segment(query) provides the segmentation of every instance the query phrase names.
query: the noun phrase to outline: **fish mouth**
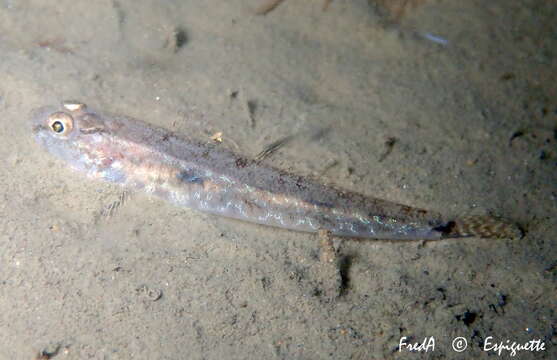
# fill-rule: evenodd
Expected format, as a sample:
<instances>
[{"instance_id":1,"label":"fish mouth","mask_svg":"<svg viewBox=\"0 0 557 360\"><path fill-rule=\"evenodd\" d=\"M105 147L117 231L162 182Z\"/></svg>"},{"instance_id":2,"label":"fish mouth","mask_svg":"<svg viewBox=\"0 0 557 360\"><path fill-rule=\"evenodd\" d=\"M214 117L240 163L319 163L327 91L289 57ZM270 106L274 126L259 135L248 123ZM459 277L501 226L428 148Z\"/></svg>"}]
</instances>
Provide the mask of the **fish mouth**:
<instances>
[{"instance_id":1,"label":"fish mouth","mask_svg":"<svg viewBox=\"0 0 557 360\"><path fill-rule=\"evenodd\" d=\"M31 129L33 133L33 134L37 135L38 133L43 131L46 130L46 126L39 124L32 124L32 128Z\"/></svg>"}]
</instances>

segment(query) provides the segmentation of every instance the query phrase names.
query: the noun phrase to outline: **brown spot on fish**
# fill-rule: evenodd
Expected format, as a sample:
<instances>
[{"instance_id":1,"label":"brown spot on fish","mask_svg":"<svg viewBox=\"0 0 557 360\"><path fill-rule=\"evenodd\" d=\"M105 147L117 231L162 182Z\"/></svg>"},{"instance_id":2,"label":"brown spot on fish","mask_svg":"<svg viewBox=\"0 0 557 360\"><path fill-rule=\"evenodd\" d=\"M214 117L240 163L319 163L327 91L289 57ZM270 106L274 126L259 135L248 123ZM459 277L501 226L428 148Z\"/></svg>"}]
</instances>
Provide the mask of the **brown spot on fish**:
<instances>
[{"instance_id":1,"label":"brown spot on fish","mask_svg":"<svg viewBox=\"0 0 557 360\"><path fill-rule=\"evenodd\" d=\"M80 133L90 135L90 134L101 133L105 131L105 129L100 127L93 127L89 128L81 128L79 129Z\"/></svg>"},{"instance_id":2,"label":"brown spot on fish","mask_svg":"<svg viewBox=\"0 0 557 360\"><path fill-rule=\"evenodd\" d=\"M307 189L307 187L308 186L304 185L304 181L303 177L299 176L296 182L296 187L297 185L298 189L303 190Z\"/></svg>"},{"instance_id":3,"label":"brown spot on fish","mask_svg":"<svg viewBox=\"0 0 557 360\"><path fill-rule=\"evenodd\" d=\"M248 160L244 158L237 158L235 162L236 166L239 168L243 168L248 164Z\"/></svg>"},{"instance_id":4,"label":"brown spot on fish","mask_svg":"<svg viewBox=\"0 0 557 360\"><path fill-rule=\"evenodd\" d=\"M218 184L212 181L208 181L208 180L203 182L203 190L207 192L210 192L217 193L221 190L221 186Z\"/></svg>"}]
</instances>

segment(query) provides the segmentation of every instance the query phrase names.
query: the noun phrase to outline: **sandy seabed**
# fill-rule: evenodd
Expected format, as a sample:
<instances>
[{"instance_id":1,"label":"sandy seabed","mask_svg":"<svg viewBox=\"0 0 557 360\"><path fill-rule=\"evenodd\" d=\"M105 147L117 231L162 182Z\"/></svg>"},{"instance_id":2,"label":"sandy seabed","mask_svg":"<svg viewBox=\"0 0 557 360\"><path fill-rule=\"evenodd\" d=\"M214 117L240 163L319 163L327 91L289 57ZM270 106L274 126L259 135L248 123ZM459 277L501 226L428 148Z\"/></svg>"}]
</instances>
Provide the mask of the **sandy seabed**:
<instances>
[{"instance_id":1,"label":"sandy seabed","mask_svg":"<svg viewBox=\"0 0 557 360\"><path fill-rule=\"evenodd\" d=\"M194 1L116 0L82 1L0 0L0 289L0 359L402 359L426 356L431 359L489 358L485 343L542 341L546 350L519 352L519 359L556 359L557 201L557 133L556 2L543 0L441 0L397 2L332 0L324 10L324 1L286 0L264 15L265 0ZM222 132L222 145L251 158L279 138L300 135L266 159L265 163L372 196L453 215L489 213L513 219L525 229L525 238L494 240L472 238L429 242L366 241L334 239L336 270L323 269L317 236L216 218L137 194L107 220L98 214L122 192L117 186L93 182L74 172L42 150L32 139L28 116L34 108L68 99L78 99L104 111L127 115L204 140ZM453 339L463 336L468 346L462 354L452 350ZM330 130L318 140L303 135L322 128ZM399 347L403 337L416 348L417 354ZM436 346L424 355L425 347L433 337ZM503 350L500 358L509 358L510 350Z\"/></svg>"}]
</instances>

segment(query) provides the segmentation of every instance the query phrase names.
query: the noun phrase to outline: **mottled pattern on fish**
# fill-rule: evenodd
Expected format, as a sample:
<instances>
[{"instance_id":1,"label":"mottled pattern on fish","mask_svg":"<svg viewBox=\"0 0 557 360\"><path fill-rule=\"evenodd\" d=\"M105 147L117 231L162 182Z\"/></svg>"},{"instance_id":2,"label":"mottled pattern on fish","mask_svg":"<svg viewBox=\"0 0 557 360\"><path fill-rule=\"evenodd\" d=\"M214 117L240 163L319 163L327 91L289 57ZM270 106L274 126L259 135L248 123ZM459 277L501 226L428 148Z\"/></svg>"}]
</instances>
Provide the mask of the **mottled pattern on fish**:
<instances>
[{"instance_id":1,"label":"mottled pattern on fish","mask_svg":"<svg viewBox=\"0 0 557 360\"><path fill-rule=\"evenodd\" d=\"M479 236L492 237L514 237L521 234L514 224L488 217L449 221L436 213L369 197L360 194L323 185L317 182L246 159L215 144L208 144L177 136L171 132L135 119L92 111L79 102L64 102L61 107L42 107L33 113L33 131L37 140L50 152L90 177L103 179L120 184L128 189L145 191L175 204L215 214L261 224L308 232L326 230L339 236L385 239L436 239L448 237Z\"/></svg>"}]
</instances>

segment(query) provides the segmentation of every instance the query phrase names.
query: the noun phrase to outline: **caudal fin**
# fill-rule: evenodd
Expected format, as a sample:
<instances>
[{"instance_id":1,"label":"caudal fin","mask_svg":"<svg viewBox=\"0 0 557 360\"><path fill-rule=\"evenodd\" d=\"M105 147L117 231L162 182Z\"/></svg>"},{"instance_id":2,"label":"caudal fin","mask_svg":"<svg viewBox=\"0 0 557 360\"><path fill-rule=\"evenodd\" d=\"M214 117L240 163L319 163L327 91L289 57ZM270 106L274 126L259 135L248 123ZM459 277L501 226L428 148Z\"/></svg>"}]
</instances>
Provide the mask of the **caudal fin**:
<instances>
[{"instance_id":1,"label":"caudal fin","mask_svg":"<svg viewBox=\"0 0 557 360\"><path fill-rule=\"evenodd\" d=\"M443 238L469 237L492 238L520 238L524 236L522 229L516 224L508 220L490 216L465 216L450 222L445 226L443 228Z\"/></svg>"}]
</instances>

